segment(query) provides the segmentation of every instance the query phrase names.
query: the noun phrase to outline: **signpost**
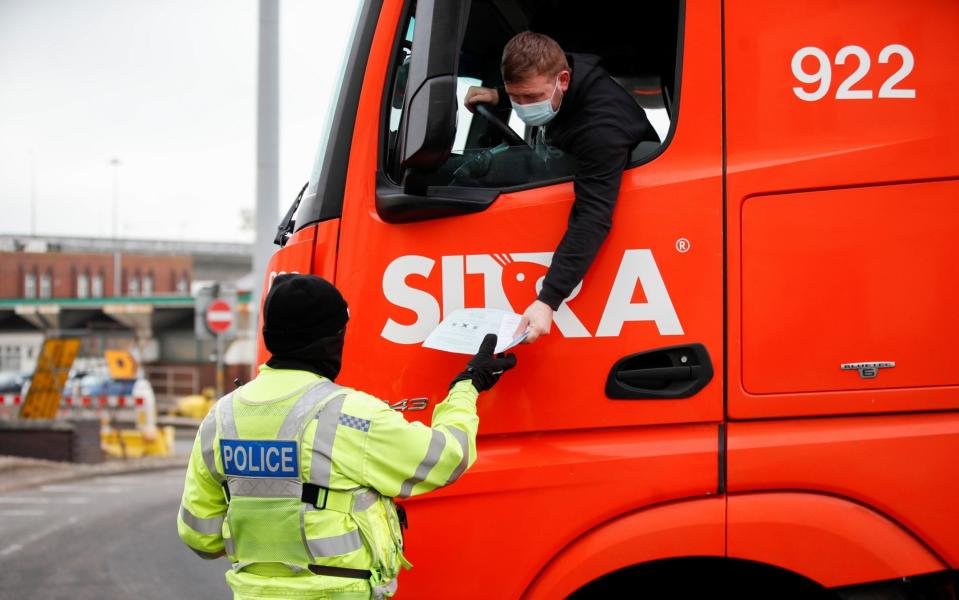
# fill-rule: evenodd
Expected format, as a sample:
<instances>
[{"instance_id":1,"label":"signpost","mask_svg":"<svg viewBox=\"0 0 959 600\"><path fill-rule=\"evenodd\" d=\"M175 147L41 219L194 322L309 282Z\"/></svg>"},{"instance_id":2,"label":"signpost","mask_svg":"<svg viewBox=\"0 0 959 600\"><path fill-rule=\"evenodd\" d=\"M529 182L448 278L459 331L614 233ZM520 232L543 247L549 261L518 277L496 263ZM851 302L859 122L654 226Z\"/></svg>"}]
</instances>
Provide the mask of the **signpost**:
<instances>
[{"instance_id":1,"label":"signpost","mask_svg":"<svg viewBox=\"0 0 959 600\"><path fill-rule=\"evenodd\" d=\"M137 363L131 353L125 350L106 350L104 353L111 379L118 380L133 380L137 379L138 367Z\"/></svg>"},{"instance_id":2,"label":"signpost","mask_svg":"<svg viewBox=\"0 0 959 600\"><path fill-rule=\"evenodd\" d=\"M20 412L20 417L26 419L54 419L60 406L63 388L80 347L80 340L76 338L48 339L44 342L26 398Z\"/></svg>"},{"instance_id":3,"label":"signpost","mask_svg":"<svg viewBox=\"0 0 959 600\"><path fill-rule=\"evenodd\" d=\"M237 299L235 290L222 289L219 285L201 290L197 297L195 308L196 312L195 333L199 339L214 339L216 343L216 387L218 396L222 396L224 392L224 364L225 342L235 336L236 330L236 309Z\"/></svg>"},{"instance_id":4,"label":"signpost","mask_svg":"<svg viewBox=\"0 0 959 600\"><path fill-rule=\"evenodd\" d=\"M207 328L214 334L219 336L228 331L233 326L234 320L234 314L233 309L229 303L221 298L216 298L207 306L205 318Z\"/></svg>"}]
</instances>

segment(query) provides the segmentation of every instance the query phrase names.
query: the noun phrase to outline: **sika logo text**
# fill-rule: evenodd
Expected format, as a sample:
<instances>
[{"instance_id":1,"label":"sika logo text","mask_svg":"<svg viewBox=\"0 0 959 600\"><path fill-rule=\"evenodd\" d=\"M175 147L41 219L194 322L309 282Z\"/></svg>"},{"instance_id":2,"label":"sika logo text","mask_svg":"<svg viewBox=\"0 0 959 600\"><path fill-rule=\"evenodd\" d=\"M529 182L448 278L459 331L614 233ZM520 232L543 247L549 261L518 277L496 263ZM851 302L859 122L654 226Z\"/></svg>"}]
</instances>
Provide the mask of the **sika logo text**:
<instances>
[{"instance_id":1,"label":"sika logo text","mask_svg":"<svg viewBox=\"0 0 959 600\"><path fill-rule=\"evenodd\" d=\"M466 276L481 277L484 307L521 312L541 289L544 276L552 258L552 252L529 253L460 255L444 256L438 260L426 256L408 255L398 257L389 264L383 275L383 296L393 305L413 312L416 318L412 323L404 323L389 316L380 332L383 338L398 344L420 344L439 323L443 315L466 305ZM625 251L614 279L609 286L604 311L595 329L588 328L567 303L580 295L582 282L554 314L554 327L564 337L614 337L619 335L625 322L650 321L655 323L661 335L683 335L683 329L651 250L647 249L633 249ZM433 276L437 268L441 279L439 297L427 290L421 282ZM637 286L642 288L643 302L633 302ZM601 281L590 285L604 285Z\"/></svg>"}]
</instances>

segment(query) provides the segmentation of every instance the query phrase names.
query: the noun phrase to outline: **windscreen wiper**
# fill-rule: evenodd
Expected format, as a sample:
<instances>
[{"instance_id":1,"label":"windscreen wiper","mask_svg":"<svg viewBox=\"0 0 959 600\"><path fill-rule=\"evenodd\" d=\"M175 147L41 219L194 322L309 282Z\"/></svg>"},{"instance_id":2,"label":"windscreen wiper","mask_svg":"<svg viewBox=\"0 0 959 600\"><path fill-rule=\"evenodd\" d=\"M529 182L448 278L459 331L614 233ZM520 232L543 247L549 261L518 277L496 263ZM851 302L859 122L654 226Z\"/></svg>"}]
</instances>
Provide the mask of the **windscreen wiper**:
<instances>
[{"instance_id":1,"label":"windscreen wiper","mask_svg":"<svg viewBox=\"0 0 959 600\"><path fill-rule=\"evenodd\" d=\"M295 225L293 217L310 182L306 182L303 186L289 209L279 224L277 233L274 240L275 244L281 247L284 247L289 237L293 232Z\"/></svg>"}]
</instances>

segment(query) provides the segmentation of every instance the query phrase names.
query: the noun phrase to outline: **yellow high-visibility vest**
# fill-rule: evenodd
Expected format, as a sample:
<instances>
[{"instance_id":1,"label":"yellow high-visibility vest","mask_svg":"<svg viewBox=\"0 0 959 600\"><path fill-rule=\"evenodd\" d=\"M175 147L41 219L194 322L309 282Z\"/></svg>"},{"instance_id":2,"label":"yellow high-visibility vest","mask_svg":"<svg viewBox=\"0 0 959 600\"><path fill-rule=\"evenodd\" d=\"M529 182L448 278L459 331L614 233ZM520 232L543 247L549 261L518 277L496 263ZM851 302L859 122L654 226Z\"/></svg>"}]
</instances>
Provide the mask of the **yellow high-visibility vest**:
<instances>
[{"instance_id":1,"label":"yellow high-visibility vest","mask_svg":"<svg viewBox=\"0 0 959 600\"><path fill-rule=\"evenodd\" d=\"M454 482L475 460L475 439L478 423L475 408L477 392L470 381L459 382L434 410L432 428L409 422L381 400L304 371L277 370L262 366L258 378L221 399L200 426L190 459L177 524L181 539L204 559L227 555L233 564L225 577L237 598L302 598L305 593L365 593L376 598L393 596L400 567L411 567L404 557L402 531L397 509L391 498L420 494Z\"/></svg>"}]
</instances>

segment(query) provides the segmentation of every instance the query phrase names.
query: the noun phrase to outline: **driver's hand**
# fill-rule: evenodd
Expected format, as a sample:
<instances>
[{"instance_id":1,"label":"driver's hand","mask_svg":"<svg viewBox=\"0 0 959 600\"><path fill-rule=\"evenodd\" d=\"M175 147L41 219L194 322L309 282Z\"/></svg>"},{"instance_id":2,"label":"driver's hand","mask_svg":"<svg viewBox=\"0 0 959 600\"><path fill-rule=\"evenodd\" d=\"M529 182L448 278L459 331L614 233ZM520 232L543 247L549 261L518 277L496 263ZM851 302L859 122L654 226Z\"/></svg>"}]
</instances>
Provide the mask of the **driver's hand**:
<instances>
[{"instance_id":1,"label":"driver's hand","mask_svg":"<svg viewBox=\"0 0 959 600\"><path fill-rule=\"evenodd\" d=\"M529 327L529 333L524 343L533 343L540 337L550 333L554 312L550 306L537 299L529 306L523 314L521 321L517 329L514 333L514 338L519 336Z\"/></svg>"},{"instance_id":2,"label":"driver's hand","mask_svg":"<svg viewBox=\"0 0 959 600\"><path fill-rule=\"evenodd\" d=\"M464 105L470 112L474 111L474 105L480 103L488 103L494 106L498 105L499 99L498 91L494 88L488 88L476 86L470 86L467 91L465 98Z\"/></svg>"}]
</instances>

